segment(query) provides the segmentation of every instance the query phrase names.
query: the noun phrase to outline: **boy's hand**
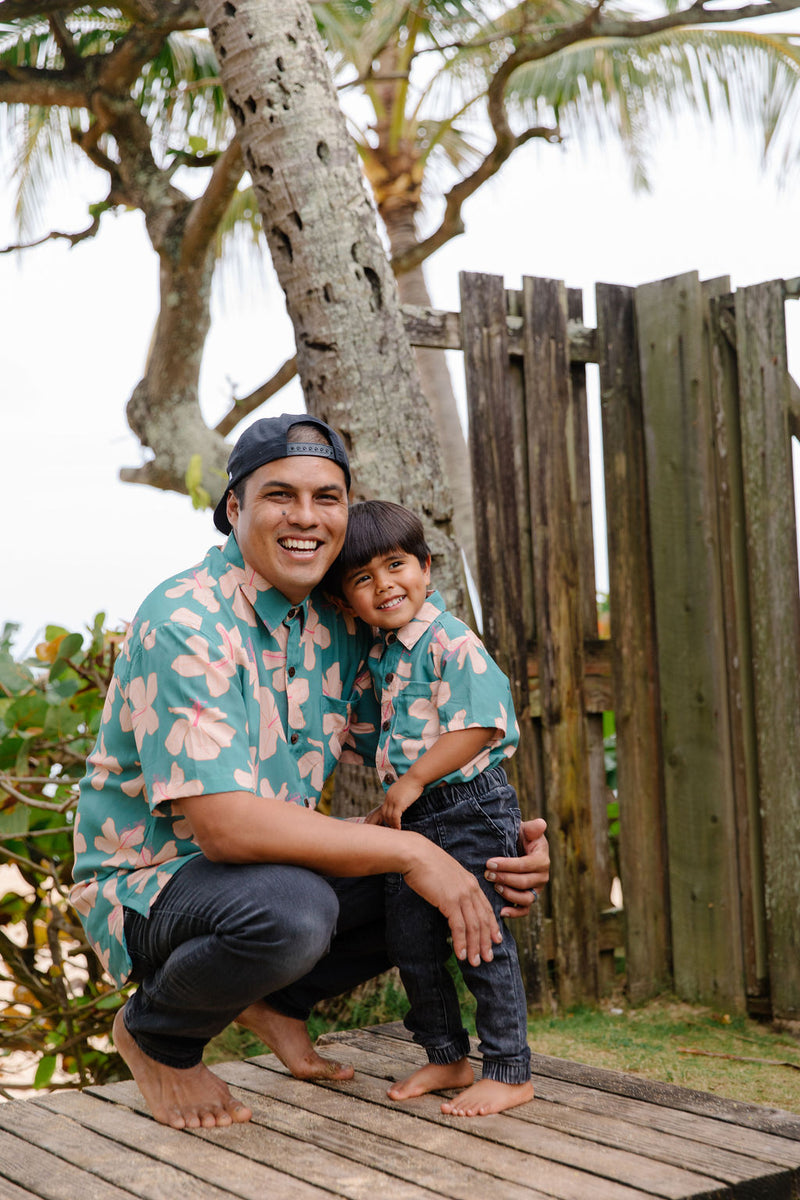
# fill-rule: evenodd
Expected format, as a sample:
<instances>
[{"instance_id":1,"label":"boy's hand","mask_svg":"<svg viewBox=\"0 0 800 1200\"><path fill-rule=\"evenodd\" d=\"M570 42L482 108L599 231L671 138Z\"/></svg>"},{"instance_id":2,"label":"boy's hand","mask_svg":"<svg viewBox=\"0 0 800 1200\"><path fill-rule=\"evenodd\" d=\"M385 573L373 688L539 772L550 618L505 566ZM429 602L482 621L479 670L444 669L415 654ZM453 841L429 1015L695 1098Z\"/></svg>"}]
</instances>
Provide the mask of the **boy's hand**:
<instances>
[{"instance_id":1,"label":"boy's hand","mask_svg":"<svg viewBox=\"0 0 800 1200\"><path fill-rule=\"evenodd\" d=\"M391 828L400 829L402 814L416 801L423 791L423 784L417 782L406 774L393 783L387 791L380 810L381 823Z\"/></svg>"}]
</instances>

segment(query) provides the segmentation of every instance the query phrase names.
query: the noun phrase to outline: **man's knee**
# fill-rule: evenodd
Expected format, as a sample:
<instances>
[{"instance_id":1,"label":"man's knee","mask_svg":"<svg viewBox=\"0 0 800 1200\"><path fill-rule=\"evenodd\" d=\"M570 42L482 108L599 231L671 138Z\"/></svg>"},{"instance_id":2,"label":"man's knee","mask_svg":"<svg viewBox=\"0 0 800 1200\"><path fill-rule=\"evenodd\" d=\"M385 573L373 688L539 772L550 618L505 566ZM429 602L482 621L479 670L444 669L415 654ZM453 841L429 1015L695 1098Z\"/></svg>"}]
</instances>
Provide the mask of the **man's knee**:
<instances>
[{"instance_id":1,"label":"man's knee","mask_svg":"<svg viewBox=\"0 0 800 1200\"><path fill-rule=\"evenodd\" d=\"M334 934L339 914L339 905L335 892L323 878L306 869L274 865L271 872L263 900L267 939L281 943L296 962L304 961L308 969L327 952Z\"/></svg>"}]
</instances>

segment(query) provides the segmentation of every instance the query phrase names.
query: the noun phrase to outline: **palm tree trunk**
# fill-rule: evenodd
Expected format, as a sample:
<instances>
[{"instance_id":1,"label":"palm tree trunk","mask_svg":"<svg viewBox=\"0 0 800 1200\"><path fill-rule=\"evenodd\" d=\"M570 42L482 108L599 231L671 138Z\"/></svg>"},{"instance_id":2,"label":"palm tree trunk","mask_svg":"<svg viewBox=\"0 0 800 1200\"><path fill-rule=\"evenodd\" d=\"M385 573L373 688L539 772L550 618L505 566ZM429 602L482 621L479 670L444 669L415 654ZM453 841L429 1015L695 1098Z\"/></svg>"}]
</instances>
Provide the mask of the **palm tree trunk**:
<instances>
[{"instance_id":1,"label":"palm tree trunk","mask_svg":"<svg viewBox=\"0 0 800 1200\"><path fill-rule=\"evenodd\" d=\"M461 608L465 601L462 566L452 531L452 507L440 461L435 427L404 329L397 286L383 248L354 147L340 109L308 0L286 0L280 5L253 0L200 0L200 9L211 33L222 79L259 206L267 239L295 332L298 367L308 408L342 431L350 452L357 496L383 495L416 508L424 519L437 560L437 578L450 603Z\"/></svg>"}]
</instances>

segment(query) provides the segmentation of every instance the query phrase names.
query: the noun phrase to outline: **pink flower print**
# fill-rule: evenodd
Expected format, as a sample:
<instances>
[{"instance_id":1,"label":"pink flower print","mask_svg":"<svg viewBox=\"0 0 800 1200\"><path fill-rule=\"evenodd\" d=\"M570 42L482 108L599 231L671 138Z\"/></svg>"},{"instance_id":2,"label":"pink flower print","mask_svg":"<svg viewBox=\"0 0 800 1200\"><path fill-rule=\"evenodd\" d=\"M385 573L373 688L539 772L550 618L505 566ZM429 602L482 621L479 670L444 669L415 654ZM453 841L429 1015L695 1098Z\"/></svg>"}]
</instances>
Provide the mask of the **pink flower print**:
<instances>
[{"instance_id":1,"label":"pink flower print","mask_svg":"<svg viewBox=\"0 0 800 1200\"><path fill-rule=\"evenodd\" d=\"M122 791L127 795L131 797L137 796L145 790L144 775L140 772L135 778L122 782L120 786Z\"/></svg>"},{"instance_id":2,"label":"pink flower print","mask_svg":"<svg viewBox=\"0 0 800 1200\"><path fill-rule=\"evenodd\" d=\"M487 662L481 645L475 636L469 631L462 636L453 640L444 651L443 657L446 661L455 658L459 669L463 669L464 665L468 661L473 672L477 675L485 673L487 669Z\"/></svg>"},{"instance_id":3,"label":"pink flower print","mask_svg":"<svg viewBox=\"0 0 800 1200\"><path fill-rule=\"evenodd\" d=\"M431 745L436 741L440 734L439 710L436 703L431 699L418 698L409 705L408 711L410 716L423 723L423 727L418 736L427 745Z\"/></svg>"},{"instance_id":4,"label":"pink flower print","mask_svg":"<svg viewBox=\"0 0 800 1200\"><path fill-rule=\"evenodd\" d=\"M324 770L324 756L321 747L307 751L298 761L299 776L304 779L310 777L311 788L318 794L321 790L325 779ZM321 744L312 742L315 747Z\"/></svg>"},{"instance_id":5,"label":"pink flower print","mask_svg":"<svg viewBox=\"0 0 800 1200\"><path fill-rule=\"evenodd\" d=\"M288 632L284 625L275 631L274 640L278 641L278 648L274 650L262 650L261 655L262 666L265 671L272 671L271 687L275 692L282 692L286 690L286 681L285 672L287 657L287 640Z\"/></svg>"},{"instance_id":6,"label":"pink flower print","mask_svg":"<svg viewBox=\"0 0 800 1200\"><path fill-rule=\"evenodd\" d=\"M86 839L79 830L80 822L80 813L76 811L73 829L73 841L74 851L76 855L85 853L87 846Z\"/></svg>"},{"instance_id":7,"label":"pink flower print","mask_svg":"<svg viewBox=\"0 0 800 1200\"><path fill-rule=\"evenodd\" d=\"M309 699L309 683L308 679L297 677L287 682L288 718L288 728L295 730L305 728L306 723L303 706Z\"/></svg>"},{"instance_id":8,"label":"pink flower print","mask_svg":"<svg viewBox=\"0 0 800 1200\"><path fill-rule=\"evenodd\" d=\"M139 630L140 641L144 649L148 650L152 650L156 642L156 629L149 630L150 623L149 620L143 622Z\"/></svg>"},{"instance_id":9,"label":"pink flower print","mask_svg":"<svg viewBox=\"0 0 800 1200\"><path fill-rule=\"evenodd\" d=\"M110 911L107 926L110 935L121 944L123 942L124 920L123 908L117 896L117 877L107 881L102 890L102 895L110 906Z\"/></svg>"},{"instance_id":10,"label":"pink flower print","mask_svg":"<svg viewBox=\"0 0 800 1200\"><path fill-rule=\"evenodd\" d=\"M319 616L315 610L310 607L301 640L304 652L304 668L308 671L312 671L316 664L316 645L325 650L331 643L331 637L330 630L319 622Z\"/></svg>"},{"instance_id":11,"label":"pink flower print","mask_svg":"<svg viewBox=\"0 0 800 1200\"><path fill-rule=\"evenodd\" d=\"M259 756L263 761L274 755L279 740L285 741L285 734L282 726L281 717L272 690L265 687L258 688L260 713L259 738Z\"/></svg>"},{"instance_id":12,"label":"pink flower print","mask_svg":"<svg viewBox=\"0 0 800 1200\"><path fill-rule=\"evenodd\" d=\"M338 760L341 754L343 746L343 735L347 732L348 724L346 716L340 713L329 712L323 716L323 732L328 738L328 742L331 754Z\"/></svg>"},{"instance_id":13,"label":"pink flower print","mask_svg":"<svg viewBox=\"0 0 800 1200\"><path fill-rule=\"evenodd\" d=\"M104 740L104 735L101 731L96 749L89 757L87 761L92 765L94 769L90 778L92 787L97 790L102 789L110 773L117 775L121 773L121 767L119 761L113 756L106 752Z\"/></svg>"},{"instance_id":14,"label":"pink flower print","mask_svg":"<svg viewBox=\"0 0 800 1200\"><path fill-rule=\"evenodd\" d=\"M198 761L216 760L222 748L227 748L233 740L235 730L223 720L225 714L218 708L205 706L197 699L192 707L175 707L168 710L178 715L165 741L165 746L169 753L175 755L182 751L191 759Z\"/></svg>"},{"instance_id":15,"label":"pink flower print","mask_svg":"<svg viewBox=\"0 0 800 1200\"><path fill-rule=\"evenodd\" d=\"M260 781L258 791L259 795L265 798L275 799L284 802L288 801L289 797L288 790L288 784L285 780L281 786L280 790L276 793L272 788L269 779L265 778Z\"/></svg>"},{"instance_id":16,"label":"pink flower print","mask_svg":"<svg viewBox=\"0 0 800 1200\"><path fill-rule=\"evenodd\" d=\"M102 834L94 839L94 846L96 850L107 855L103 860L103 867L133 866L140 861L140 848L144 840L145 825L143 821L132 827L117 831L113 818L108 817L102 826Z\"/></svg>"},{"instance_id":17,"label":"pink flower print","mask_svg":"<svg viewBox=\"0 0 800 1200\"><path fill-rule=\"evenodd\" d=\"M154 807L169 801L203 793L203 783L198 779L186 781L184 771L177 763L172 762L169 781L161 777L154 777L151 793L151 799Z\"/></svg>"},{"instance_id":18,"label":"pink flower print","mask_svg":"<svg viewBox=\"0 0 800 1200\"><path fill-rule=\"evenodd\" d=\"M205 567L191 571L191 575L178 578L177 585L165 592L168 598L179 598L187 594L191 594L192 599L198 603L208 611L214 614L220 610L220 604L213 589L216 582Z\"/></svg>"},{"instance_id":19,"label":"pink flower print","mask_svg":"<svg viewBox=\"0 0 800 1200\"><path fill-rule=\"evenodd\" d=\"M202 615L184 607L182 607L173 611L170 615L170 620L176 624L186 626L197 631L201 629L203 621Z\"/></svg>"},{"instance_id":20,"label":"pink flower print","mask_svg":"<svg viewBox=\"0 0 800 1200\"><path fill-rule=\"evenodd\" d=\"M187 639L187 645L194 653L176 656L171 665L173 670L183 677L192 677L205 676L210 696L217 697L228 691L230 678L236 674L239 663L244 661L245 657L240 634L238 629L228 630L219 622L215 627L220 639L215 648L218 653L212 659L212 648L202 637L191 637Z\"/></svg>"},{"instance_id":21,"label":"pink flower print","mask_svg":"<svg viewBox=\"0 0 800 1200\"><path fill-rule=\"evenodd\" d=\"M83 916L88 916L96 903L98 890L97 879L80 882L71 889L70 896L70 904Z\"/></svg>"},{"instance_id":22,"label":"pink flower print","mask_svg":"<svg viewBox=\"0 0 800 1200\"><path fill-rule=\"evenodd\" d=\"M141 746L145 735L155 733L159 726L159 718L153 706L158 690L158 677L154 671L148 677L146 683L143 677L137 677L131 680L128 691L128 705L137 746Z\"/></svg>"},{"instance_id":23,"label":"pink flower print","mask_svg":"<svg viewBox=\"0 0 800 1200\"><path fill-rule=\"evenodd\" d=\"M342 686L340 668L337 662L330 667L328 671L323 673L322 684L322 689L323 695L335 698L341 698L342 692Z\"/></svg>"},{"instance_id":24,"label":"pink flower print","mask_svg":"<svg viewBox=\"0 0 800 1200\"><path fill-rule=\"evenodd\" d=\"M143 854L142 858L146 865L130 873L128 877L128 884L137 894L141 894L154 875L158 876L158 865L174 861L177 856L177 849L175 841L168 841L159 851L156 855Z\"/></svg>"},{"instance_id":25,"label":"pink flower print","mask_svg":"<svg viewBox=\"0 0 800 1200\"><path fill-rule=\"evenodd\" d=\"M243 791L256 792L258 774L256 763L256 754L255 749L251 747L249 753L249 765L248 769L243 769L239 768L234 771L233 776L235 781Z\"/></svg>"}]
</instances>

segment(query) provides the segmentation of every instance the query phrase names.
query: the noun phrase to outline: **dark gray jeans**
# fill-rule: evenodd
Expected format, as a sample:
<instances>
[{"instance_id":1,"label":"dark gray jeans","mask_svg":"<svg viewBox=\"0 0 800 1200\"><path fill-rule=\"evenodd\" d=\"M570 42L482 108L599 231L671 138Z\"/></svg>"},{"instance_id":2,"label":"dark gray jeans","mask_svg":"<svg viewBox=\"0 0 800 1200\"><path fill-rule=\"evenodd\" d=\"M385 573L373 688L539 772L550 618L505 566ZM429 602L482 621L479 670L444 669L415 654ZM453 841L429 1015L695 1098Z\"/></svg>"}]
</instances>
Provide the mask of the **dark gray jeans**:
<instances>
[{"instance_id":1,"label":"dark gray jeans","mask_svg":"<svg viewBox=\"0 0 800 1200\"><path fill-rule=\"evenodd\" d=\"M159 896L147 917L125 909L125 938L133 964L132 979L140 985L128 1000L124 1014L125 1026L148 1057L170 1066L186 1069L200 1062L205 1044L232 1022L248 1005L261 998L285 1014L305 1020L318 1000L341 994L387 969L383 910L384 876L328 880L304 868L273 864L219 864L198 856L181 868Z\"/></svg>"},{"instance_id":2,"label":"dark gray jeans","mask_svg":"<svg viewBox=\"0 0 800 1200\"><path fill-rule=\"evenodd\" d=\"M440 912L413 892L399 875L387 875L386 880L387 947L393 962L398 966L411 1006L404 1023L425 1048L430 1062L445 1064L459 1060L469 1052L469 1038L462 1022L456 988L447 966L451 953L448 924ZM493 767L464 783L440 786L416 800L403 815L402 826L432 839L477 877L502 929L500 911L505 902L484 877L485 863L494 856L513 857L518 854L520 814L516 795L502 767ZM527 1006L514 938L508 929L503 929L503 942L494 948L493 962L472 966L467 960L458 962L463 978L477 1002L476 1025L483 1062L483 1077L510 1084L525 1083L530 1077L530 1053L527 1041Z\"/></svg>"}]
</instances>

